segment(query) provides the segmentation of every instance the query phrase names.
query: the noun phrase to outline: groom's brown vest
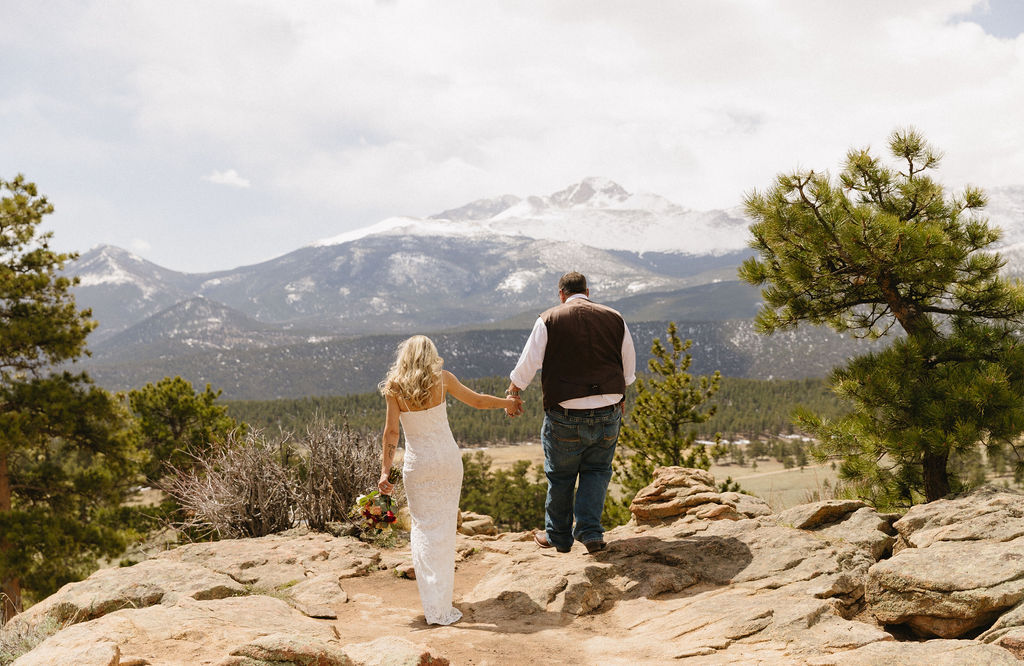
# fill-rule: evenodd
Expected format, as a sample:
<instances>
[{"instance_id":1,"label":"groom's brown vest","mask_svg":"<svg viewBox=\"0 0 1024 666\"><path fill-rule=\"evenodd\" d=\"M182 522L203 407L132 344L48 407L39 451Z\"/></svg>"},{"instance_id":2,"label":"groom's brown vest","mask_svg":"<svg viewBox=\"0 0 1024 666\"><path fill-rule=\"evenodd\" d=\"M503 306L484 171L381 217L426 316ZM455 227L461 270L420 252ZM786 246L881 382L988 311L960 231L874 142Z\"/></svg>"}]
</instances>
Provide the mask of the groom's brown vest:
<instances>
[{"instance_id":1,"label":"groom's brown vest","mask_svg":"<svg viewBox=\"0 0 1024 666\"><path fill-rule=\"evenodd\" d=\"M625 324L620 314L614 310L582 298L578 298L549 309L540 315L545 324L548 338L543 361L541 378L544 408L557 407L559 403L571 399L603 394L625 394L625 386L621 353Z\"/></svg>"}]
</instances>

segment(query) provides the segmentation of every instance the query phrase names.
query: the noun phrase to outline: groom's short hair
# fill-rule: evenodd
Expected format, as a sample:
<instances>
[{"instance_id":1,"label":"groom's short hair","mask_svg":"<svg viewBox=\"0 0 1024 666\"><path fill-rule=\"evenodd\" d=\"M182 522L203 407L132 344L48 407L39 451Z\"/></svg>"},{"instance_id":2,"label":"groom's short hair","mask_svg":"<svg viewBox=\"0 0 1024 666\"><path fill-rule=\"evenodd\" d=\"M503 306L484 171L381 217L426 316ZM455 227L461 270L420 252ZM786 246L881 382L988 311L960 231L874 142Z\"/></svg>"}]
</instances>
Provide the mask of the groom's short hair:
<instances>
[{"instance_id":1,"label":"groom's short hair","mask_svg":"<svg viewBox=\"0 0 1024 666\"><path fill-rule=\"evenodd\" d=\"M565 274L560 278L558 285L559 290L569 295L587 292L587 284L585 276L578 272L573 271Z\"/></svg>"}]
</instances>

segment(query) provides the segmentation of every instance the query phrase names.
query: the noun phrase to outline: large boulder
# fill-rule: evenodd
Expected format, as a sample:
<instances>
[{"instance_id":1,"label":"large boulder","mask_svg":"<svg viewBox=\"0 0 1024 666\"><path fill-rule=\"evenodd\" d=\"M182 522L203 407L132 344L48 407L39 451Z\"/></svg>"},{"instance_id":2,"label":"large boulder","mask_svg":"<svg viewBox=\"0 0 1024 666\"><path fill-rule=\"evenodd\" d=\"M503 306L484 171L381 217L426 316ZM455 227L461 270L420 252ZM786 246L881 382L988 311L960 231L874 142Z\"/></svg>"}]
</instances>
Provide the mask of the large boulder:
<instances>
[{"instance_id":1,"label":"large boulder","mask_svg":"<svg viewBox=\"0 0 1024 666\"><path fill-rule=\"evenodd\" d=\"M980 627L989 626L1024 600L1024 495L992 488L985 488L968 494L915 507L892 526L899 532L895 556L871 566L866 587L866 597L872 613L881 623L904 624L923 637L957 638ZM1002 632L989 633L987 639L994 641L1021 623L1022 618L1015 613L999 626Z\"/></svg>"},{"instance_id":2,"label":"large boulder","mask_svg":"<svg viewBox=\"0 0 1024 666\"><path fill-rule=\"evenodd\" d=\"M943 499L915 506L894 525L899 534L899 540L894 549L897 553L905 548L924 548L937 541L968 543L978 541L1008 542L1024 536L1024 493L991 486L986 486L951 499Z\"/></svg>"},{"instance_id":3,"label":"large boulder","mask_svg":"<svg viewBox=\"0 0 1024 666\"><path fill-rule=\"evenodd\" d=\"M652 483L637 493L631 503L630 510L638 523L655 523L662 520L674 520L684 516L699 520L737 520L772 514L771 508L761 499L740 493L730 492L721 493L716 490L714 477L705 470L672 466L656 468Z\"/></svg>"},{"instance_id":4,"label":"large boulder","mask_svg":"<svg viewBox=\"0 0 1024 666\"><path fill-rule=\"evenodd\" d=\"M489 535L493 536L498 534L498 530L494 523L493 519L489 516L472 512L461 512L461 519L458 526L458 533L469 536L482 535Z\"/></svg>"},{"instance_id":5,"label":"large boulder","mask_svg":"<svg viewBox=\"0 0 1024 666\"><path fill-rule=\"evenodd\" d=\"M869 551L875 560L882 559L890 554L896 540L893 522L899 517L893 514L880 514L860 500L826 500L791 508L778 514L777 521L781 524L813 532L821 537L833 540L840 540L857 545Z\"/></svg>"}]
</instances>

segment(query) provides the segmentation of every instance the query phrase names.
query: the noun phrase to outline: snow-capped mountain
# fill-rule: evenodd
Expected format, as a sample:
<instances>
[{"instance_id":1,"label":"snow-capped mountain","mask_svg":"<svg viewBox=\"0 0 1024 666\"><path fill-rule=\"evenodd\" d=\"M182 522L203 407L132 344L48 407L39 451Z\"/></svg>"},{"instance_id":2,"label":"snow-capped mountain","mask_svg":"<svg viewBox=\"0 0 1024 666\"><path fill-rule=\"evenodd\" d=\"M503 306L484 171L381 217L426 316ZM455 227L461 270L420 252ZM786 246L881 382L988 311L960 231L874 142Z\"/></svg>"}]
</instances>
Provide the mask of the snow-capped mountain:
<instances>
[{"instance_id":1,"label":"snow-capped mountain","mask_svg":"<svg viewBox=\"0 0 1024 666\"><path fill-rule=\"evenodd\" d=\"M398 217L386 219L373 226L321 240L313 245L320 247L347 243L372 235L476 238L487 237L507 237L560 242L576 242L600 249L643 253L648 252L681 253L691 255L719 255L742 250L747 244L747 222L736 209L725 211L691 211L655 194L632 194L610 180L592 177L547 196L532 196L521 199L513 195L481 200L425 218Z\"/></svg>"},{"instance_id":2,"label":"snow-capped mountain","mask_svg":"<svg viewBox=\"0 0 1024 666\"><path fill-rule=\"evenodd\" d=\"M67 266L65 272L79 277L80 281L74 292L78 305L91 308L93 318L100 322L100 329L92 336L93 340L101 339L141 321L154 314L192 296L195 282L192 276L161 267L126 250L111 245L101 245L81 255L78 259Z\"/></svg>"},{"instance_id":3,"label":"snow-capped mountain","mask_svg":"<svg viewBox=\"0 0 1024 666\"><path fill-rule=\"evenodd\" d=\"M745 221L726 211L692 212L653 194L632 194L608 179L590 178L550 195L521 198L510 195L477 201L426 218L393 218L304 247L267 262L209 274L182 274L155 266L124 250L104 245L85 254L67 270L82 280L76 292L80 305L91 306L100 325L92 340L99 342L179 302L201 295L264 324L294 326L325 335L365 334L380 331L430 330L498 321L524 311L536 313L551 304L558 276L570 269L587 274L595 297L605 302L652 292L669 292L721 280L732 281L744 246Z\"/></svg>"},{"instance_id":4,"label":"snow-capped mountain","mask_svg":"<svg viewBox=\"0 0 1024 666\"><path fill-rule=\"evenodd\" d=\"M90 339L96 376L141 377L115 364L129 361L158 381L164 372L187 362L232 367L244 357L267 363L278 356L344 372L332 355L345 337L386 333L392 335L460 329L492 329L479 335L508 335L496 329L527 330L538 313L556 302L556 279L569 269L586 273L594 299L620 309L630 322L747 320L755 314L760 293L736 279L736 268L746 255L747 224L736 210L691 211L654 194L632 194L607 179L589 178L547 196L505 196L479 200L423 218L394 218L306 246L263 263L206 274L183 274L163 268L110 245L95 248L67 267L66 273L81 277L75 293L80 306L91 307L100 326ZM1001 250L1008 259L1007 273L1024 275L1024 187L991 189L988 218L1005 231ZM491 367L479 359L460 358L470 368ZM380 350L376 341L366 349Z\"/></svg>"}]
</instances>

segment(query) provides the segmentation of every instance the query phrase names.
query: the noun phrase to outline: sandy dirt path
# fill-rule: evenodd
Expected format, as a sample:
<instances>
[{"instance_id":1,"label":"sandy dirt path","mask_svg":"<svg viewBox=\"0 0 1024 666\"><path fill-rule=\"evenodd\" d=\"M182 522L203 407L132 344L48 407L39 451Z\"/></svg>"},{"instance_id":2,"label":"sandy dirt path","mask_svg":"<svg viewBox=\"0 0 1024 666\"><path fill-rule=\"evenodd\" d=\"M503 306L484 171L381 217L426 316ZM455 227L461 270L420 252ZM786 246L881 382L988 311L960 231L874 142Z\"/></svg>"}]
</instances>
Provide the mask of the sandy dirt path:
<instances>
[{"instance_id":1,"label":"sandy dirt path","mask_svg":"<svg viewBox=\"0 0 1024 666\"><path fill-rule=\"evenodd\" d=\"M461 601L490 571L494 562L488 554L478 552L457 563L454 602L467 616L452 626L429 626L425 623L415 581L399 577L392 571L378 571L367 576L341 581L349 598L348 602L335 607L339 617L334 622L343 643L365 642L387 636L402 638L426 647L432 655L449 659L453 666L476 666L570 664L584 665L588 661L580 655L579 644L602 633L591 629L599 620L593 617L578 618L570 625L553 614L543 613L524 615L509 614L497 620L492 616L487 623L474 622L468 609Z\"/></svg>"}]
</instances>

